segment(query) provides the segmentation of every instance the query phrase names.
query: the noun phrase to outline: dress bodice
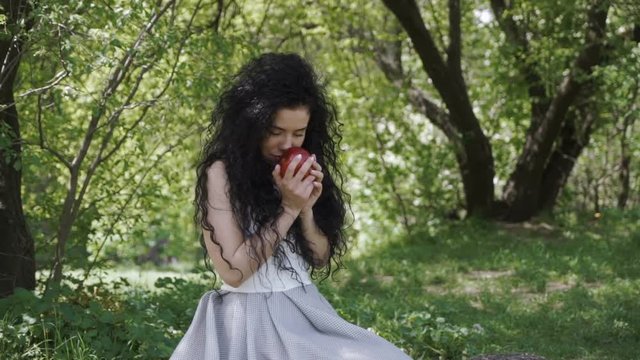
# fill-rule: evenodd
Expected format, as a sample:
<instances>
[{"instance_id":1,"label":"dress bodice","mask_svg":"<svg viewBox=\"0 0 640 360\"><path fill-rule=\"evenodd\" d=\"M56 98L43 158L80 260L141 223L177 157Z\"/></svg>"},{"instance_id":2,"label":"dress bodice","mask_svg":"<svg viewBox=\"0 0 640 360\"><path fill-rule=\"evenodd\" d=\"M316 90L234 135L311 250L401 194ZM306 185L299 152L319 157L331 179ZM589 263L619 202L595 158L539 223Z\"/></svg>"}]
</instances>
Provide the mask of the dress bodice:
<instances>
[{"instance_id":1,"label":"dress bodice","mask_svg":"<svg viewBox=\"0 0 640 360\"><path fill-rule=\"evenodd\" d=\"M280 244L279 246L284 255L283 262L285 266L294 270L295 274L287 269L280 269L277 265L274 256L269 257L269 259L260 266L258 270L247 279L239 287L233 287L225 283L221 286L221 290L225 290L233 292L242 292L247 293L284 291L306 284L310 284L311 280L307 270L307 266L306 262L301 255L295 252L286 244Z\"/></svg>"}]
</instances>

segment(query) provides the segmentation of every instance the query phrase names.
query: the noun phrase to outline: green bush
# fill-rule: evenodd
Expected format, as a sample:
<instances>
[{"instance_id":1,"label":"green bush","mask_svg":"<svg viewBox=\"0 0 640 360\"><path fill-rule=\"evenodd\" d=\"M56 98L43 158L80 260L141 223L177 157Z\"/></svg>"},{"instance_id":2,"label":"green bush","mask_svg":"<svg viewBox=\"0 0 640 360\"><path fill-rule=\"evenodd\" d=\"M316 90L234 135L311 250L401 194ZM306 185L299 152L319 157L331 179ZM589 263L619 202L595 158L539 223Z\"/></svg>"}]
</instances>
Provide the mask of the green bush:
<instances>
[{"instance_id":1,"label":"green bush","mask_svg":"<svg viewBox=\"0 0 640 360\"><path fill-rule=\"evenodd\" d=\"M0 351L5 359L92 359L96 358L149 359L167 359L191 321L195 304L206 288L203 284L175 278L162 278L156 282L156 291L139 291L124 280L114 283L93 285L76 292L68 283L40 297L29 291L18 289L14 295L0 301L0 311L5 314L0 323Z\"/></svg>"},{"instance_id":2,"label":"green bush","mask_svg":"<svg viewBox=\"0 0 640 360\"><path fill-rule=\"evenodd\" d=\"M475 326L472 330L449 323L442 317L433 315L435 310L432 306L427 309L422 311L411 311L387 323L388 333L385 337L400 346L413 348L413 358L444 359L462 359L467 357L470 351L468 341L471 336L482 332L482 327Z\"/></svg>"}]
</instances>

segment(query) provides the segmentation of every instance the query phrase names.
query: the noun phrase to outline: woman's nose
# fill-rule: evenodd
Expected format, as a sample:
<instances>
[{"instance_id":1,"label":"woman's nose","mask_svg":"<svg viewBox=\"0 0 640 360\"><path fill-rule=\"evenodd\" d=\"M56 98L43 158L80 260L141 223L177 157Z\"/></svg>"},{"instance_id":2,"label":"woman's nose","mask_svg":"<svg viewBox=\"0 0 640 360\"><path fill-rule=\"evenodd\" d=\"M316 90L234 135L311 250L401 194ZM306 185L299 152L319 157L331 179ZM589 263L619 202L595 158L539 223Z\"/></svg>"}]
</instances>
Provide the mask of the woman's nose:
<instances>
[{"instance_id":1,"label":"woman's nose","mask_svg":"<svg viewBox=\"0 0 640 360\"><path fill-rule=\"evenodd\" d=\"M293 142L292 136L287 135L280 144L281 151L282 150L286 150L292 147L292 140Z\"/></svg>"}]
</instances>

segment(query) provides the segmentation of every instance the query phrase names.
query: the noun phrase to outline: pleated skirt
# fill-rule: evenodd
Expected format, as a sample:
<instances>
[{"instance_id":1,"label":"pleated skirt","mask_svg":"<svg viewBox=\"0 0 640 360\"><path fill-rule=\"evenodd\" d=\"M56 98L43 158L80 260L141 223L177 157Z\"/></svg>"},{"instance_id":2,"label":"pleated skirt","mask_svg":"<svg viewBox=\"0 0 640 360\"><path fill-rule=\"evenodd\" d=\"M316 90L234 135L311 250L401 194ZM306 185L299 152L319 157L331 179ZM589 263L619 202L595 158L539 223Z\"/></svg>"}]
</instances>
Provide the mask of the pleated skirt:
<instances>
[{"instance_id":1,"label":"pleated skirt","mask_svg":"<svg viewBox=\"0 0 640 360\"><path fill-rule=\"evenodd\" d=\"M285 360L289 359L302 360L330 360L347 359L360 360L411 359L403 351L372 332L352 324L341 318L313 284L278 292L264 293L217 292L213 291L205 293L199 303L192 323L172 355L170 360Z\"/></svg>"}]
</instances>

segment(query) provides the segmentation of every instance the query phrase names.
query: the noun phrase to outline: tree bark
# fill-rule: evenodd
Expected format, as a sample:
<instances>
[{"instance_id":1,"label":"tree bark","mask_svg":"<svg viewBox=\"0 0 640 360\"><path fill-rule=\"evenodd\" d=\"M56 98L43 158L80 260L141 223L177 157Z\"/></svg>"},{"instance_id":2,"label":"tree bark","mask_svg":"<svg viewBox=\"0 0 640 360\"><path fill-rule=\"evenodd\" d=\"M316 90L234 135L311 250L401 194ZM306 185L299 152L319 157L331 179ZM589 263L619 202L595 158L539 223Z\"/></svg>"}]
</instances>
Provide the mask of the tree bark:
<instances>
[{"instance_id":1,"label":"tree bark","mask_svg":"<svg viewBox=\"0 0 640 360\"><path fill-rule=\"evenodd\" d=\"M631 153L629 149L628 138L627 132L629 132L635 121L634 113L635 101L630 111L624 116L622 127L620 131L620 147L621 153L618 174L621 188L617 198L617 208L623 210L626 208L630 192L630 177ZM638 94L638 85L637 83L633 98L635 100Z\"/></svg>"},{"instance_id":2,"label":"tree bark","mask_svg":"<svg viewBox=\"0 0 640 360\"><path fill-rule=\"evenodd\" d=\"M26 0L18 1L1 1L2 14L6 16L6 26L3 35L0 39L0 57L3 61L0 73L0 139L8 140L9 145L0 147L0 298L11 295L17 287L33 290L36 284L35 273L35 249L33 239L27 227L23 211L21 192L21 140L18 111L15 105L14 92L14 84L21 57L23 43L22 38L23 32L28 31L32 23L28 19L30 9ZM24 24L22 29L20 23Z\"/></svg>"}]
</instances>

